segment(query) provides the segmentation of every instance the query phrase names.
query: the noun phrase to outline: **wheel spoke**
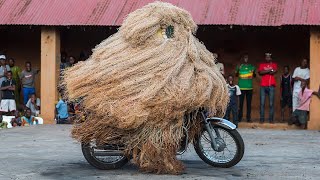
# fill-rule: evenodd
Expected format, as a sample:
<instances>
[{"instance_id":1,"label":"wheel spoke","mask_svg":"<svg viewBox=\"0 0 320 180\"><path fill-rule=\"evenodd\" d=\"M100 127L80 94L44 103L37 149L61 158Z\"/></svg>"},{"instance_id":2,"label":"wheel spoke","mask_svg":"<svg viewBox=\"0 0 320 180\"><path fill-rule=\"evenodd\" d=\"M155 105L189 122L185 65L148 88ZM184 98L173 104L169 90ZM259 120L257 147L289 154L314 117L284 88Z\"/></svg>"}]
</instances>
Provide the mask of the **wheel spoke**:
<instances>
[{"instance_id":1,"label":"wheel spoke","mask_svg":"<svg viewBox=\"0 0 320 180\"><path fill-rule=\"evenodd\" d=\"M233 137L225 130L221 128L216 129L220 133L220 138L216 136L215 137L219 146L223 146L224 143L226 147L219 152L215 151L211 146L211 139L207 136L209 136L209 132L204 131L201 138L200 139L200 147L202 147L202 151L205 156L210 160L214 162L219 163L223 162L224 163L229 162L235 157L237 150L236 142L235 141ZM213 134L217 134L214 131Z\"/></svg>"}]
</instances>

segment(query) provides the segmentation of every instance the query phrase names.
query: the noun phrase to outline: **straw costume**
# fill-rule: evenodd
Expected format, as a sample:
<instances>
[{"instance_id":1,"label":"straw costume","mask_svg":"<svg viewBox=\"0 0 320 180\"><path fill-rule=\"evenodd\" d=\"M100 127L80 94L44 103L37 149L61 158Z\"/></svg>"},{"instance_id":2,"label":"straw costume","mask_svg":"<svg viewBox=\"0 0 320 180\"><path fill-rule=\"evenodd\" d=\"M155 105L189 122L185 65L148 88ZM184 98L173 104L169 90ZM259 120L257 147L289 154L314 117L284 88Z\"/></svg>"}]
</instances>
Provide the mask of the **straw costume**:
<instances>
[{"instance_id":1,"label":"straw costume","mask_svg":"<svg viewBox=\"0 0 320 180\"><path fill-rule=\"evenodd\" d=\"M191 141L200 131L200 121L196 121L198 108L202 107L206 108L211 116L223 116L228 102L228 94L225 80L216 67L213 55L194 37L197 27L190 14L186 11L168 3L153 2L129 14L117 33L105 40L95 47L92 55L87 61L81 62L65 71L63 84L69 98L74 99L83 96L83 106L86 113L86 120L74 126L72 132L73 137L83 143L87 143L93 140L99 143L125 144L127 156L133 155L133 161L142 170L148 172L177 174L183 172L183 164L177 160L176 155L183 133L182 129L183 123L187 120L190 131L189 140Z\"/></svg>"}]
</instances>

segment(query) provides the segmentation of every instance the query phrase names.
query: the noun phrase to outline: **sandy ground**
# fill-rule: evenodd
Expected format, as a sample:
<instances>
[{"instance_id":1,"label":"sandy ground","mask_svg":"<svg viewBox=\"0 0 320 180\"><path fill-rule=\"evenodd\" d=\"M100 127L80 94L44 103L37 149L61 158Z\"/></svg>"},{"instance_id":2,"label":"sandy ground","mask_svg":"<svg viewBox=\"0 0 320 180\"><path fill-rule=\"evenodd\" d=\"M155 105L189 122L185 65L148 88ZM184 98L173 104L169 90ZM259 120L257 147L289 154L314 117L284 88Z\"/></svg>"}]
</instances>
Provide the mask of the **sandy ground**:
<instances>
[{"instance_id":1,"label":"sandy ground","mask_svg":"<svg viewBox=\"0 0 320 180\"><path fill-rule=\"evenodd\" d=\"M70 138L70 125L44 125L38 126L0 130L0 179L91 179L125 179L134 180L191 179L195 180L208 179L315 179L319 179L320 175L320 131L292 130L277 130L243 129L239 130L245 141L246 148L244 157L240 163L234 167L227 169L214 168L206 164L199 159L191 146L187 152L178 158L182 159L186 167L185 173L177 176L167 175L157 175L141 173L134 165L129 164L118 170L106 171L98 170L88 164L82 154L79 143Z\"/></svg>"}]
</instances>

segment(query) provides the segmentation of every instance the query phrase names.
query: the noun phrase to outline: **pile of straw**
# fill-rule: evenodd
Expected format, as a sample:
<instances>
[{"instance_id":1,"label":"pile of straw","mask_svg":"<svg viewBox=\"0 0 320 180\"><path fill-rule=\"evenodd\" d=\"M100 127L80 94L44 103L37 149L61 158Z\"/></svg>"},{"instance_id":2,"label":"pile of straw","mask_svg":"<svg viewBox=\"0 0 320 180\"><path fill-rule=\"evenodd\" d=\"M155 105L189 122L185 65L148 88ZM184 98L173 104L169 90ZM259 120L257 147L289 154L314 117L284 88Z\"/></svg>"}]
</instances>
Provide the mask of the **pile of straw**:
<instances>
[{"instance_id":1,"label":"pile of straw","mask_svg":"<svg viewBox=\"0 0 320 180\"><path fill-rule=\"evenodd\" d=\"M73 137L82 142L86 143L94 140L100 143L111 143L124 144L126 148L126 153L133 155L133 162L138 165L140 169L148 172L177 174L183 171L183 164L176 159L176 153L183 135L182 126L186 115L197 110L201 107L205 107L212 116L225 111L228 101L227 91L224 78L216 67L214 57L198 39L194 37L197 27L189 13L168 3L154 2L129 14L118 32L95 47L92 55L87 61L81 62L65 71L62 85L66 88L68 97L72 99L83 97L83 105L88 114L85 122L74 126L72 133ZM174 26L173 36L166 36L165 30L170 26ZM188 125L200 132L199 123L194 121ZM189 136L191 141L194 137Z\"/></svg>"}]
</instances>

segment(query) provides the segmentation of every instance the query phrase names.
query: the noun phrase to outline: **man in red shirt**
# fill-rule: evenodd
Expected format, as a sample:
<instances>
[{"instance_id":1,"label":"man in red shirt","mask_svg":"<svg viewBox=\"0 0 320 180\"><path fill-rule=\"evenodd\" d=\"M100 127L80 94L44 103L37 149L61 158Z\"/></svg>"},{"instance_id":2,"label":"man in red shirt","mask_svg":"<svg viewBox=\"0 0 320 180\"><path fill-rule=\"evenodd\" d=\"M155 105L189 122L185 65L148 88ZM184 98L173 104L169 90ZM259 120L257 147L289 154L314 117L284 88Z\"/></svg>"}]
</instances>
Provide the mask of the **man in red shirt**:
<instances>
[{"instance_id":1,"label":"man in red shirt","mask_svg":"<svg viewBox=\"0 0 320 180\"><path fill-rule=\"evenodd\" d=\"M264 118L265 112L264 114L266 94L267 95L269 96L269 122L273 124L274 112L274 103L275 89L276 83L274 75L277 71L277 64L273 62L272 63L271 53L266 53L265 56L265 62L260 64L259 67L258 72L261 77L261 81L260 86L261 86L260 91L260 123L264 123Z\"/></svg>"}]
</instances>

